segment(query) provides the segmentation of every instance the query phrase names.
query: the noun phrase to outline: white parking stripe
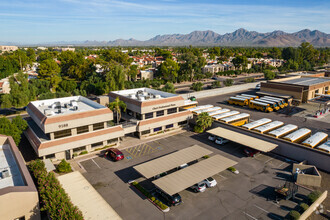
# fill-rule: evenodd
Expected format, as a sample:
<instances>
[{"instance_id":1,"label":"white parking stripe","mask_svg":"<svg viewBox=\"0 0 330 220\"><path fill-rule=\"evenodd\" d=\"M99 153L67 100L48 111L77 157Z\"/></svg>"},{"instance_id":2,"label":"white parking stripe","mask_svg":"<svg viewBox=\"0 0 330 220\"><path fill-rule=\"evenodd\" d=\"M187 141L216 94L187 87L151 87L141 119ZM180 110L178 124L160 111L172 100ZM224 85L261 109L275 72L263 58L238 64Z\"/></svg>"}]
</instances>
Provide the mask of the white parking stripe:
<instances>
[{"instance_id":1,"label":"white parking stripe","mask_svg":"<svg viewBox=\"0 0 330 220\"><path fill-rule=\"evenodd\" d=\"M270 213L268 211L256 205L254 205L254 206L263 211L267 213Z\"/></svg>"},{"instance_id":2,"label":"white parking stripe","mask_svg":"<svg viewBox=\"0 0 330 220\"><path fill-rule=\"evenodd\" d=\"M269 159L265 162L265 164L274 159L275 158L271 158Z\"/></svg>"},{"instance_id":3,"label":"white parking stripe","mask_svg":"<svg viewBox=\"0 0 330 220\"><path fill-rule=\"evenodd\" d=\"M101 167L92 159L91 159L98 168L101 169Z\"/></svg>"},{"instance_id":4,"label":"white parking stripe","mask_svg":"<svg viewBox=\"0 0 330 220\"><path fill-rule=\"evenodd\" d=\"M249 214L245 212L243 212L244 214L255 220L259 220L258 219Z\"/></svg>"}]
</instances>

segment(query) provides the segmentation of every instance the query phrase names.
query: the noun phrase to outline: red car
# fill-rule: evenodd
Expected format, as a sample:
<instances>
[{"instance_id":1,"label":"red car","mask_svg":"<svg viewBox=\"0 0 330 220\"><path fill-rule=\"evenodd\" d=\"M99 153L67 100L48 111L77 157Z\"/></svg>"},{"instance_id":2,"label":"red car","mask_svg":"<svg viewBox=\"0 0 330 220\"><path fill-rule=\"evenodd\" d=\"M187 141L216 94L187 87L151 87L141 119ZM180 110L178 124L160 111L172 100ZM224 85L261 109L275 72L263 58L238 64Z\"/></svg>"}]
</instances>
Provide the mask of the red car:
<instances>
[{"instance_id":1,"label":"red car","mask_svg":"<svg viewBox=\"0 0 330 220\"><path fill-rule=\"evenodd\" d=\"M259 155L260 151L253 149L249 148L245 148L244 150L245 154L249 157L255 157L258 153Z\"/></svg>"},{"instance_id":2,"label":"red car","mask_svg":"<svg viewBox=\"0 0 330 220\"><path fill-rule=\"evenodd\" d=\"M124 154L119 150L115 148L109 148L105 153L105 155L104 153L105 157L109 157L111 159L115 161L118 161L124 159Z\"/></svg>"}]
</instances>

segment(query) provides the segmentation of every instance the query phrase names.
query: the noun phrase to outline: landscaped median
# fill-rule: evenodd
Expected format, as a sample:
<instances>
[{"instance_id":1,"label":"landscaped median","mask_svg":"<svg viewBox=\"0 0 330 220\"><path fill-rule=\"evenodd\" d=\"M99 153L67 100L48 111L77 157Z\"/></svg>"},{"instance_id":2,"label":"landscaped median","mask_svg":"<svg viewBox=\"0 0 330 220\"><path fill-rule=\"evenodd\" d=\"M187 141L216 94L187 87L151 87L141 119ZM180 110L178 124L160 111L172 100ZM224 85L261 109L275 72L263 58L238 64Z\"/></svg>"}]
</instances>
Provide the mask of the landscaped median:
<instances>
[{"instance_id":1,"label":"landscaped median","mask_svg":"<svg viewBox=\"0 0 330 220\"><path fill-rule=\"evenodd\" d=\"M145 189L137 182L135 181L130 181L129 184L134 187L138 190L144 195L146 196L148 200L152 203L159 209L164 212L167 212L171 209L166 205L162 203L162 202L158 200L154 197Z\"/></svg>"}]
</instances>

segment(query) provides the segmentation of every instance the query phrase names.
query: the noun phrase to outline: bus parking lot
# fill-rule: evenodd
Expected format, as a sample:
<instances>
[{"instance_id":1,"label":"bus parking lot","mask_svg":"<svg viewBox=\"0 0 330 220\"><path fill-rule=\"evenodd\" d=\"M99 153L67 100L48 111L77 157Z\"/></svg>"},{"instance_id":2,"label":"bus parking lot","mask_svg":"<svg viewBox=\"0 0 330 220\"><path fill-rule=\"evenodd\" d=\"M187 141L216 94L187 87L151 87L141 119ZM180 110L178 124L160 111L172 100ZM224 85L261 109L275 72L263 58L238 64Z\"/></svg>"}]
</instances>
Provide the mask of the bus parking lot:
<instances>
[{"instance_id":1,"label":"bus parking lot","mask_svg":"<svg viewBox=\"0 0 330 220\"><path fill-rule=\"evenodd\" d=\"M281 219L288 214L289 211L297 205L295 202L282 200L279 204L274 202L274 187L284 184L286 179L291 175L290 170L291 161L285 158L270 154L259 154L252 158L246 157L243 151L244 147L238 144L230 142L222 146L216 144L208 139L208 134L195 134L191 132L185 132L180 134L149 142L142 146L136 146L123 151L125 155L125 160L114 162L102 157L102 155L79 162L86 171L83 175L123 219L157 219L161 218L172 219L181 219L185 218L190 219ZM127 181L141 178L141 175L136 172L132 167L142 163L190 146L197 144L198 145L230 159L239 163L234 167L239 171L238 175L226 170L212 176L218 183L214 188L208 188L204 193L195 193L189 190L185 190L179 193L182 197L183 203L178 206L172 207L169 213L162 213L144 197L141 193L130 187ZM310 192L306 190L301 189L300 193L302 197ZM151 151L149 147L157 150ZM138 150L143 153L137 154ZM128 159L126 156L132 156Z\"/></svg>"}]
</instances>

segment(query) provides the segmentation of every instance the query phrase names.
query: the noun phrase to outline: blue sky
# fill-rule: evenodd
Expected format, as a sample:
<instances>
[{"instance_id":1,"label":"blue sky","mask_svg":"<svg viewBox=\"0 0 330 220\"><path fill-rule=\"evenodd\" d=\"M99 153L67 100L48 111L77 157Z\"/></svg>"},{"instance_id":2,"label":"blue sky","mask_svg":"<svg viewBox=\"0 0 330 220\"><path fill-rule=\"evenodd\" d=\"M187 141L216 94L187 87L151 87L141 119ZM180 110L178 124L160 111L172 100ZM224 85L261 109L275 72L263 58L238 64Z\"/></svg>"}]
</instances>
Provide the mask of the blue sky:
<instances>
[{"instance_id":1,"label":"blue sky","mask_svg":"<svg viewBox=\"0 0 330 220\"><path fill-rule=\"evenodd\" d=\"M330 0L252 0L248 1L238 0L206 0L202 1L192 0L142 0L138 1L132 0L0 0L0 42L36 43L62 41L103 40L107 41L122 38L127 39L131 37L140 40L145 40L160 34L172 34L177 33L186 34L196 30L212 30L220 34L232 32L239 28L261 32L270 32L274 30L282 30L288 32L294 32L304 29L318 30L328 33L330 32Z\"/></svg>"}]
</instances>

